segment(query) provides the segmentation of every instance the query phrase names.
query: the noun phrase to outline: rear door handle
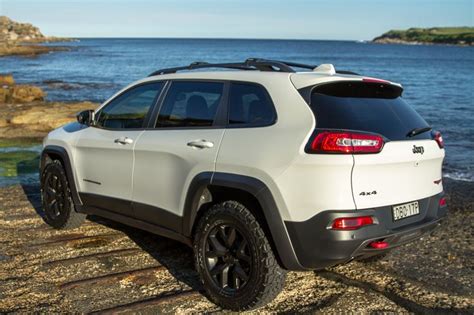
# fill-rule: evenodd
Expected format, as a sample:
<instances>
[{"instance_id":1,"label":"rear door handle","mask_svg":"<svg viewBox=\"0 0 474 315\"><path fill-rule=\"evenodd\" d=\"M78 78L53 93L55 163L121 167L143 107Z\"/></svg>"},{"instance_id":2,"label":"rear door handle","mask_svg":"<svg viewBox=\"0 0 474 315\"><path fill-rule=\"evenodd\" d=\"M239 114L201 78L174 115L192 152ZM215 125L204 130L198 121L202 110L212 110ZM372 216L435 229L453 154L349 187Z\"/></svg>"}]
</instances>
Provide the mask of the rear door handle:
<instances>
[{"instance_id":1,"label":"rear door handle","mask_svg":"<svg viewBox=\"0 0 474 315\"><path fill-rule=\"evenodd\" d=\"M195 148L201 149L208 148L212 148L214 145L214 143L206 140L195 140L187 143L187 147L188 146Z\"/></svg>"},{"instance_id":2,"label":"rear door handle","mask_svg":"<svg viewBox=\"0 0 474 315\"><path fill-rule=\"evenodd\" d=\"M133 139L126 137L122 137L115 139L114 142L122 145L131 144L133 143Z\"/></svg>"}]
</instances>

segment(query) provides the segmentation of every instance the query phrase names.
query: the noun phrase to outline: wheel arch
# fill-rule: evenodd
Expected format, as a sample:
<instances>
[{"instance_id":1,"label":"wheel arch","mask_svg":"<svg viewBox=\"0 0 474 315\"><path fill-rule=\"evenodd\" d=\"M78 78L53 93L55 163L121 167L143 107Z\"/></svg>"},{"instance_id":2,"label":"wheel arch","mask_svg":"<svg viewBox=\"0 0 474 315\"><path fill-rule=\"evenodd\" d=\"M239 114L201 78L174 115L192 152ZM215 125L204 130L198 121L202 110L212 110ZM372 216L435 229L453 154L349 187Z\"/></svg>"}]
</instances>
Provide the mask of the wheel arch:
<instances>
[{"instance_id":1,"label":"wheel arch","mask_svg":"<svg viewBox=\"0 0 474 315\"><path fill-rule=\"evenodd\" d=\"M182 233L187 237L192 238L193 232L197 222L208 207L213 204L227 200L234 200L242 203L249 208L261 224L269 238L270 243L279 261L284 268L292 270L306 270L300 264L293 249L289 236L279 210L271 192L267 186L259 179L247 176L234 174L217 172L214 173L208 172L198 174L192 181L187 193L183 215L183 222Z\"/></svg>"},{"instance_id":2,"label":"wheel arch","mask_svg":"<svg viewBox=\"0 0 474 315\"><path fill-rule=\"evenodd\" d=\"M82 203L77 190L75 181L74 174L68 152L63 147L54 145L48 145L43 148L40 157L40 180L43 172L47 164L54 160L60 160L65 170L68 181L70 188L73 201L75 205L82 205Z\"/></svg>"}]
</instances>

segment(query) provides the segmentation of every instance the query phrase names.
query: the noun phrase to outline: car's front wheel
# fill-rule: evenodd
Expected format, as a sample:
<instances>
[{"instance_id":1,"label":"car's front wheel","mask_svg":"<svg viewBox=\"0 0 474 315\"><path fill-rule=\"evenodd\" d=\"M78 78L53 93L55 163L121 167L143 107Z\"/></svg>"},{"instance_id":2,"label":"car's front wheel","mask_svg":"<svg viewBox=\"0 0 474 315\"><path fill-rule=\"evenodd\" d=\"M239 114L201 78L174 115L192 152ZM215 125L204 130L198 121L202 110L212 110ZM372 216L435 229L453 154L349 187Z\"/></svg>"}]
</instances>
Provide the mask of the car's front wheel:
<instances>
[{"instance_id":1,"label":"car's front wheel","mask_svg":"<svg viewBox=\"0 0 474 315\"><path fill-rule=\"evenodd\" d=\"M243 205L235 201L227 201L214 206L205 213L198 223L194 239L195 265L201 276L202 282L210 300L224 308L237 311L253 309L263 306L274 299L284 287L286 272L279 265L273 253L271 246L262 228L252 213Z\"/></svg>"},{"instance_id":2,"label":"car's front wheel","mask_svg":"<svg viewBox=\"0 0 474 315\"><path fill-rule=\"evenodd\" d=\"M44 213L43 218L46 223L57 229L70 229L80 226L85 219L87 215L76 212L74 206L72 199L68 180L64 168L59 160L53 160L52 162L46 165L41 176L41 189L42 205Z\"/></svg>"}]
</instances>

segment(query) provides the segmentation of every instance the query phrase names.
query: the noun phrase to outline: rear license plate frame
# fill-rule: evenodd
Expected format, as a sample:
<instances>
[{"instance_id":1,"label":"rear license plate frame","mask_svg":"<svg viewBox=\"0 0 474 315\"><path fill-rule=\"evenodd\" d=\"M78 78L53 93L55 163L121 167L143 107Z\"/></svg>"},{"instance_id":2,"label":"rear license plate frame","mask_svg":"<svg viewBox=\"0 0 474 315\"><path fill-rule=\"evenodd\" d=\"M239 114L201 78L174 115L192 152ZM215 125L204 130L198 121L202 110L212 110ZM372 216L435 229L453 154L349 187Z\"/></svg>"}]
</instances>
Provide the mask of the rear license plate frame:
<instances>
[{"instance_id":1,"label":"rear license plate frame","mask_svg":"<svg viewBox=\"0 0 474 315\"><path fill-rule=\"evenodd\" d=\"M395 222L418 215L420 214L419 203L418 201L414 201L412 202L406 203L394 206L392 206L392 220Z\"/></svg>"}]
</instances>

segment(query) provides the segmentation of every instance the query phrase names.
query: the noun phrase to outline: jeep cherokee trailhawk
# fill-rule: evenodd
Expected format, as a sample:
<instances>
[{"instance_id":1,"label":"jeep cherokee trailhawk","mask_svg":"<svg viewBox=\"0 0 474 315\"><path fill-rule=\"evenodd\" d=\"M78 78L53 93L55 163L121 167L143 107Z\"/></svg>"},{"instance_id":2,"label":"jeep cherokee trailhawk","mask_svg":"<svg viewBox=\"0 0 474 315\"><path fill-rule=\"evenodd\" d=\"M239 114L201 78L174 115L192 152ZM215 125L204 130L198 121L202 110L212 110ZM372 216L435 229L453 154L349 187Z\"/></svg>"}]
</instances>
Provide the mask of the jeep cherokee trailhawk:
<instances>
[{"instance_id":1,"label":"jeep cherokee trailhawk","mask_svg":"<svg viewBox=\"0 0 474 315\"><path fill-rule=\"evenodd\" d=\"M239 63L211 64L199 62L183 67L160 70L120 91L97 109L79 113L75 122L54 130L45 139L41 159L41 190L45 221L56 229L78 227L87 214L102 216L186 243L193 247L196 266L209 299L225 308L236 310L257 308L271 301L284 287L286 270L316 270L358 259L379 256L397 246L416 239L435 228L447 211L442 185L443 139L403 100L401 84L363 76L347 71L336 71L331 64L316 66L261 59L249 59ZM222 67L225 71L182 71ZM294 72L297 67L307 71Z\"/></svg>"}]
</instances>

